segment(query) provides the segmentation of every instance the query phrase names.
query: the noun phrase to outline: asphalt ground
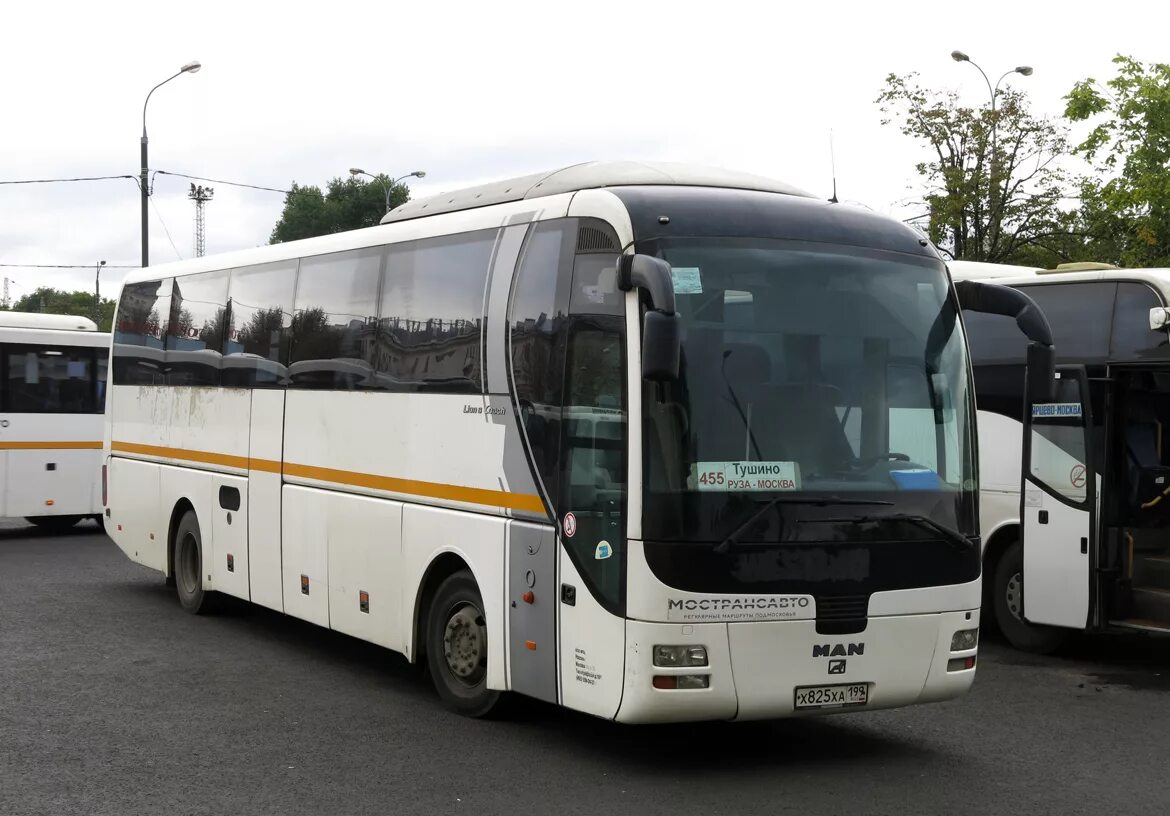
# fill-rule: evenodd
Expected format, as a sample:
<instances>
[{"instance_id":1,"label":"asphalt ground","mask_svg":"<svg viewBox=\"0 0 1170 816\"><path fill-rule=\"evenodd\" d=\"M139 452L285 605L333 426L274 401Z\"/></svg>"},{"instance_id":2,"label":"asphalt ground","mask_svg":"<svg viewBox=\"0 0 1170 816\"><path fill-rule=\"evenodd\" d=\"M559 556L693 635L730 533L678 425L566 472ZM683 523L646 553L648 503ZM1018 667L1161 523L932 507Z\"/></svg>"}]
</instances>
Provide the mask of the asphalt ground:
<instances>
[{"instance_id":1,"label":"asphalt ground","mask_svg":"<svg viewBox=\"0 0 1170 816\"><path fill-rule=\"evenodd\" d=\"M425 677L394 653L262 609L235 602L213 618L184 614L159 575L131 563L89 522L65 536L43 535L20 522L0 522L0 816L12 814L593 814L1158 814L1170 812L1170 641L1138 636L1080 637L1056 657L1023 656L985 635L974 691L961 700L900 710L764 723L624 727L535 702L517 705L507 720L472 721L444 711Z\"/></svg>"}]
</instances>

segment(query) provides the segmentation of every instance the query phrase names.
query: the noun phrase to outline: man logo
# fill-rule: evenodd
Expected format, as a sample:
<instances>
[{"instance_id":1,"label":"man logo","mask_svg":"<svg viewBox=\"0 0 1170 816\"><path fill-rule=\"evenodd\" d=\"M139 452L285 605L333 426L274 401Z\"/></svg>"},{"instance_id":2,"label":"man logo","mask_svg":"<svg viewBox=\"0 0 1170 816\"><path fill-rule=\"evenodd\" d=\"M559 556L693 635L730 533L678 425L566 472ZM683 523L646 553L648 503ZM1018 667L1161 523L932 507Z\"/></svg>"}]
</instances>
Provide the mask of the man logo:
<instances>
[{"instance_id":1,"label":"man logo","mask_svg":"<svg viewBox=\"0 0 1170 816\"><path fill-rule=\"evenodd\" d=\"M814 645L812 651L812 656L815 658L820 657L859 656L864 654L865 645L863 641L859 643Z\"/></svg>"},{"instance_id":2,"label":"man logo","mask_svg":"<svg viewBox=\"0 0 1170 816\"><path fill-rule=\"evenodd\" d=\"M846 670L846 660L841 659L839 660L830 660L828 664L828 674L845 674Z\"/></svg>"}]
</instances>

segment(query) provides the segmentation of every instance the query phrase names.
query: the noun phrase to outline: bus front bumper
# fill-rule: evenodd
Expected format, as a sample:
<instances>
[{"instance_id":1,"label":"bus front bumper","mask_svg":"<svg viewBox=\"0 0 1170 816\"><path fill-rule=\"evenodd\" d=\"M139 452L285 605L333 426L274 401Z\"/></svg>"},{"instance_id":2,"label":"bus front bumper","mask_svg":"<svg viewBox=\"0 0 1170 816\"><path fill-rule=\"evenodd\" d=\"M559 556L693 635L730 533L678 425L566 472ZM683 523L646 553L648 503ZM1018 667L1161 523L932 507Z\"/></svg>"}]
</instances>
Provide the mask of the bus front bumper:
<instances>
[{"instance_id":1,"label":"bus front bumper","mask_svg":"<svg viewBox=\"0 0 1170 816\"><path fill-rule=\"evenodd\" d=\"M967 611L870 618L864 632L846 635L818 635L814 620L695 624L627 622L624 692L616 720L631 723L709 720L752 720L879 709L950 699L963 695L974 681L977 645L952 650L958 632L969 632L979 627L979 609ZM655 646L705 647L707 666L654 666Z\"/></svg>"}]
</instances>

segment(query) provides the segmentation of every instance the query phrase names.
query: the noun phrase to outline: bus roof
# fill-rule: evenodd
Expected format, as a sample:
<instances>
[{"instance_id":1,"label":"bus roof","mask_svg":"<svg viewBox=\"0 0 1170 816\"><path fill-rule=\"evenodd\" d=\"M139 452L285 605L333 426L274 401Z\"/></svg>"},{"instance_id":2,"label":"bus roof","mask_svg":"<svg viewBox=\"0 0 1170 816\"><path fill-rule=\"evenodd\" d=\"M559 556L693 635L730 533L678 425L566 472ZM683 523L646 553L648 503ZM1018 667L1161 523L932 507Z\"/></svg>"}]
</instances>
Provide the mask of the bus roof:
<instances>
[{"instance_id":1,"label":"bus roof","mask_svg":"<svg viewBox=\"0 0 1170 816\"><path fill-rule=\"evenodd\" d=\"M0 328L48 329L48 330L96 332L98 328L96 324L88 318L69 315L51 314L5 311L0 311Z\"/></svg>"},{"instance_id":2,"label":"bus roof","mask_svg":"<svg viewBox=\"0 0 1170 816\"><path fill-rule=\"evenodd\" d=\"M1067 265L1072 268L1041 269L1033 267L965 261L952 261L947 264L955 280L970 279L993 280L1003 285L1047 284L1109 280L1114 279L1146 282L1165 296L1170 295L1170 268L1145 268L1141 269L1117 268L1102 264L1085 264Z\"/></svg>"},{"instance_id":3,"label":"bus roof","mask_svg":"<svg viewBox=\"0 0 1170 816\"><path fill-rule=\"evenodd\" d=\"M620 186L642 186L663 185L713 187L778 193L803 197L814 197L809 193L785 183L757 175L683 163L618 161L612 162L595 161L577 164L555 170L495 182L406 202L388 213L380 221L384 224L432 215L584 190Z\"/></svg>"}]
</instances>

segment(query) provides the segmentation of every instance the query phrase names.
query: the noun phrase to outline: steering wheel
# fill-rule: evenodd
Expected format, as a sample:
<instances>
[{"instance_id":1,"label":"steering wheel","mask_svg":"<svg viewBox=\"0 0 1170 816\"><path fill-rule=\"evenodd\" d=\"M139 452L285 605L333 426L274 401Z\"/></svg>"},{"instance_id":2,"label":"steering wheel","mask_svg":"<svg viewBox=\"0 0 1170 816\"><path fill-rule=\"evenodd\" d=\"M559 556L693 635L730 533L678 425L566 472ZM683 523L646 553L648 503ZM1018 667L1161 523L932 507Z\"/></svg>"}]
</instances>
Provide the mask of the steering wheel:
<instances>
[{"instance_id":1,"label":"steering wheel","mask_svg":"<svg viewBox=\"0 0 1170 816\"><path fill-rule=\"evenodd\" d=\"M897 461L910 462L910 456L897 452L888 452L880 455L857 460L852 463L851 467L856 470L866 469L881 461Z\"/></svg>"}]
</instances>

